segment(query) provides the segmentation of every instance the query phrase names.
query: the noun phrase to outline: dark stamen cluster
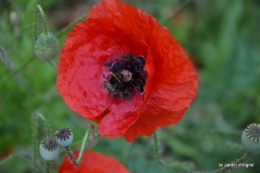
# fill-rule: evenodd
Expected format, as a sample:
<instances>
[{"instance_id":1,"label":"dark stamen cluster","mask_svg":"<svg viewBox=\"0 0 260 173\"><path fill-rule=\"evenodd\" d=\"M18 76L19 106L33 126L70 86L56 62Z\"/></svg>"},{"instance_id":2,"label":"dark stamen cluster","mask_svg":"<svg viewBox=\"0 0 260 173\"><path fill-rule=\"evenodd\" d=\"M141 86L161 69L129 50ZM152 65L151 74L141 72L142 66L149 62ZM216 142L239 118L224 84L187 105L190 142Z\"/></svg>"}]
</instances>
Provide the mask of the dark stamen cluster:
<instances>
[{"instance_id":1,"label":"dark stamen cluster","mask_svg":"<svg viewBox=\"0 0 260 173\"><path fill-rule=\"evenodd\" d=\"M70 128L66 127L62 127L60 128L56 131L55 136L58 138L56 139L64 140L64 141L68 139L69 139L72 134L72 132Z\"/></svg>"},{"instance_id":2,"label":"dark stamen cluster","mask_svg":"<svg viewBox=\"0 0 260 173\"><path fill-rule=\"evenodd\" d=\"M41 143L43 145L43 149L44 148L49 151L53 151L58 148L58 145L55 139L52 137L47 136L47 137L44 138Z\"/></svg>"},{"instance_id":3,"label":"dark stamen cluster","mask_svg":"<svg viewBox=\"0 0 260 173\"><path fill-rule=\"evenodd\" d=\"M147 77L148 73L147 72L143 70L145 64L145 60L143 56L139 56L133 57L132 53L127 53L127 55L122 54L121 53L120 58L115 58L114 61L110 59L105 64L105 68L111 72L111 74L103 77L107 80L103 83L105 87L114 98L118 98L122 97L123 99L128 98L129 98L134 94L138 92L143 93L144 91L145 81ZM130 78L131 80L124 81L125 74L129 74L128 79Z\"/></svg>"}]
</instances>

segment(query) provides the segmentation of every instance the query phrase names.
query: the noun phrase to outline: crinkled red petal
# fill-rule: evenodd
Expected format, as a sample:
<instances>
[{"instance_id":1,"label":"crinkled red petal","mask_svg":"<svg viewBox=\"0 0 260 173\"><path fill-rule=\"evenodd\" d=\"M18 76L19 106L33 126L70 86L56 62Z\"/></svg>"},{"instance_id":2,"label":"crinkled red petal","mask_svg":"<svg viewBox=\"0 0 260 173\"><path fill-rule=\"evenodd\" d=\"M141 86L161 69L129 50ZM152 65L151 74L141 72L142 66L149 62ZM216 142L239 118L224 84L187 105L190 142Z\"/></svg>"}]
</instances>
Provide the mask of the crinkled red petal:
<instances>
[{"instance_id":1,"label":"crinkled red petal","mask_svg":"<svg viewBox=\"0 0 260 173\"><path fill-rule=\"evenodd\" d=\"M94 152L95 151L85 150L83 154L82 160L81 162L78 166L74 166L68 156L69 155L66 155L63 162L60 166L58 172L59 173L84 173L82 172L86 171L89 173L130 173L130 171L125 168L119 161L114 158L113 157ZM78 157L79 151L75 151L77 152L74 152L74 156Z\"/></svg>"},{"instance_id":2,"label":"crinkled red petal","mask_svg":"<svg viewBox=\"0 0 260 173\"><path fill-rule=\"evenodd\" d=\"M83 168L79 170L78 169L70 170L64 170L57 173L107 173L103 171L98 169L87 168Z\"/></svg>"},{"instance_id":3,"label":"crinkled red petal","mask_svg":"<svg viewBox=\"0 0 260 173\"><path fill-rule=\"evenodd\" d=\"M113 137L117 137L125 135L129 127L130 127L136 122L139 117L138 112L137 114L138 107L142 101L143 96L140 94L135 94L130 100L126 99L127 100L116 99L114 100L109 109L110 112L99 122L99 128L98 126L99 131L102 136Z\"/></svg>"},{"instance_id":4,"label":"crinkled red petal","mask_svg":"<svg viewBox=\"0 0 260 173\"><path fill-rule=\"evenodd\" d=\"M145 89L147 95L142 106L141 114L137 122L130 128L125 136L128 141L130 142L134 141L135 137L141 135L146 135L150 136L156 129L158 127L169 125L177 122L183 118L184 112L189 106L196 94L197 88L197 74L182 48L180 46L172 37L167 29L162 27L158 29L156 36L155 34L154 40L150 40L150 44L158 48L156 49L149 48L146 67L150 72L150 78L147 79Z\"/></svg>"},{"instance_id":5,"label":"crinkled red petal","mask_svg":"<svg viewBox=\"0 0 260 173\"><path fill-rule=\"evenodd\" d=\"M148 72L148 76L145 87L145 98L138 108L138 112L141 114L137 121L128 130L125 136L128 141L133 141L137 135L150 135L155 131L157 127L168 125L175 123L182 119L184 112L189 106L190 102L194 99L197 88L197 75L191 64L187 58L185 53L178 43L173 38L167 29L159 25L154 18L133 7L116 0L104 0L93 7L88 15L88 19L106 19L107 21L111 20L108 25L112 28L118 29L118 33L122 33L128 35L129 38L135 38L136 40L132 45L132 50L137 52L134 54L141 54L138 52L144 52L146 60L145 70ZM109 129L109 124L105 127Z\"/></svg>"},{"instance_id":6,"label":"crinkled red petal","mask_svg":"<svg viewBox=\"0 0 260 173\"><path fill-rule=\"evenodd\" d=\"M101 86L102 82L101 78L98 76L102 74L102 68L99 57L106 54L106 50L103 49L97 46L100 40L96 38L96 40L89 38L86 32L89 29L83 23L79 23L70 33L67 38L64 47L61 52L59 61L58 66L58 70L57 85L58 91L63 97L68 106L73 110L82 115L86 117L94 117L98 115L104 111L107 107L111 101L105 92L99 88ZM94 45L98 47L93 49Z\"/></svg>"},{"instance_id":7,"label":"crinkled red petal","mask_svg":"<svg viewBox=\"0 0 260 173\"><path fill-rule=\"evenodd\" d=\"M92 19L88 18L87 20L76 25L76 26L68 36L61 54L58 66L58 74L57 83L58 91L63 97L69 107L81 115L97 122L101 121L104 116L106 118L102 122L103 126L100 129L105 126L104 122L108 122L113 119L106 116L103 112L111 112L112 116L114 111L110 107L112 99L109 95L107 90L101 87L101 86L104 81L102 74L107 73L103 70L104 64L109 58L113 58L123 53L131 52L135 55L142 55L146 56L147 52L146 45L137 41L133 34L125 33L124 30L126 26L122 26L122 28L114 24L114 18L106 18ZM129 126L135 122L138 114L129 109L129 113L122 111L122 113L127 113L126 117L130 117L129 114L134 114L131 118L127 118L129 121L125 127L117 134L122 134ZM114 104L113 108L124 110L124 104L120 104L122 107L118 107L119 104ZM114 131L114 125L111 129L103 130L104 134L112 134L108 131ZM135 104L137 108L139 106Z\"/></svg>"},{"instance_id":8,"label":"crinkled red petal","mask_svg":"<svg viewBox=\"0 0 260 173\"><path fill-rule=\"evenodd\" d=\"M170 91L165 91L162 89L163 94L159 92L155 93L151 92L142 110L141 114L139 118L135 124L129 128L125 136L128 142L133 142L137 136L144 135L150 136L158 127L170 125L179 121L183 118L184 112L189 106L191 101L194 96L194 92L196 92L197 86L196 82L189 81L189 82L177 85L170 88L166 88ZM176 94L171 94L167 95L168 92L171 92L170 90L174 90Z\"/></svg>"}]
</instances>

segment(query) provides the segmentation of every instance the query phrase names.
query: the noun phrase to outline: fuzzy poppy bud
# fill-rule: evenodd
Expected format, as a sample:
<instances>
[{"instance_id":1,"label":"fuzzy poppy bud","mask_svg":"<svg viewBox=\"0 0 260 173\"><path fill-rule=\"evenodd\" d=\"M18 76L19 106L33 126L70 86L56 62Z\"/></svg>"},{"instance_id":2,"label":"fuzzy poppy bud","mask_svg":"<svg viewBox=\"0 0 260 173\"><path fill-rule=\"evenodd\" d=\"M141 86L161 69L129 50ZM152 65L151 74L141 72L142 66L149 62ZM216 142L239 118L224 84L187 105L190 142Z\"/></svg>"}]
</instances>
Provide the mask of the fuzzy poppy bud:
<instances>
[{"instance_id":1,"label":"fuzzy poppy bud","mask_svg":"<svg viewBox=\"0 0 260 173\"><path fill-rule=\"evenodd\" d=\"M70 128L66 127L62 127L58 129L55 134L55 138L58 144L63 147L67 147L68 146L72 143L73 139L73 134Z\"/></svg>"},{"instance_id":2,"label":"fuzzy poppy bud","mask_svg":"<svg viewBox=\"0 0 260 173\"><path fill-rule=\"evenodd\" d=\"M253 124L249 124L243 132L242 134L241 141L244 148L248 153L253 154L259 154L260 152L260 124L252 123Z\"/></svg>"},{"instance_id":3,"label":"fuzzy poppy bud","mask_svg":"<svg viewBox=\"0 0 260 173\"><path fill-rule=\"evenodd\" d=\"M12 26L16 26L20 24L21 20L21 18L18 12L14 11L11 11L9 15L9 20Z\"/></svg>"},{"instance_id":4,"label":"fuzzy poppy bud","mask_svg":"<svg viewBox=\"0 0 260 173\"><path fill-rule=\"evenodd\" d=\"M44 138L40 144L39 148L41 157L46 160L52 160L58 156L60 148L55 139L52 137L47 136L47 137Z\"/></svg>"},{"instance_id":5,"label":"fuzzy poppy bud","mask_svg":"<svg viewBox=\"0 0 260 173\"><path fill-rule=\"evenodd\" d=\"M60 50L60 45L58 39L50 32L46 33L48 34L42 33L40 34L37 39L35 43L35 53L37 58L42 61L48 61L53 59L59 54Z\"/></svg>"}]
</instances>

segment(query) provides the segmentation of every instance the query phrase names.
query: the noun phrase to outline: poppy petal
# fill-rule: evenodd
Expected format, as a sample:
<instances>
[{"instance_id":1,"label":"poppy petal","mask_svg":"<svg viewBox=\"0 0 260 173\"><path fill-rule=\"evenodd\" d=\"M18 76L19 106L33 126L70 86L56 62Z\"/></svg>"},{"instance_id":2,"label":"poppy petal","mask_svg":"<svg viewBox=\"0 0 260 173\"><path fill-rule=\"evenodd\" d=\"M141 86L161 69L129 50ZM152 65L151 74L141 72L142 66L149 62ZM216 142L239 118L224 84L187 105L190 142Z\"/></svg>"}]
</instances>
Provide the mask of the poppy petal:
<instances>
[{"instance_id":1,"label":"poppy petal","mask_svg":"<svg viewBox=\"0 0 260 173\"><path fill-rule=\"evenodd\" d=\"M58 172L59 173L81 173L85 172L92 173L116 173L114 172L121 173L130 173L119 161L112 157L107 155L102 154L89 150L85 150L83 154L82 160L80 164L77 167L72 164L70 159L69 159L68 155L66 155L63 162L60 166ZM77 151L73 153L77 158L79 154L79 151Z\"/></svg>"},{"instance_id":2,"label":"poppy petal","mask_svg":"<svg viewBox=\"0 0 260 173\"><path fill-rule=\"evenodd\" d=\"M194 96L195 95L189 95L192 93L192 89L196 91L196 83L192 83L188 84L183 84L186 86L176 86L175 90L183 90L183 87L187 87L191 93L187 92L185 97L177 99L173 101L165 99L169 96L165 95L165 98L159 97L155 94L151 93L148 98L146 103L142 110L142 112L139 118L136 122L135 124L130 127L125 135L125 139L126 138L128 142L133 142L137 136L146 135L150 137L153 133L158 127L170 125L179 121L183 118L184 112L188 107L189 104ZM172 103L173 105L169 108L165 107L169 104L165 104L167 101ZM187 107L182 106L187 104Z\"/></svg>"},{"instance_id":3,"label":"poppy petal","mask_svg":"<svg viewBox=\"0 0 260 173\"><path fill-rule=\"evenodd\" d=\"M116 52L119 52L123 49L106 36L102 35L90 35L91 32L89 28L93 24L91 23L82 22L82 23L77 24L67 37L64 47L61 53L58 65L58 69L57 84L58 91L63 97L68 106L79 114L87 118L93 118L97 116L103 112L110 105L112 100L108 94L107 90L102 87L104 80L102 77L103 65L107 60L110 57Z\"/></svg>"},{"instance_id":4,"label":"poppy petal","mask_svg":"<svg viewBox=\"0 0 260 173\"><path fill-rule=\"evenodd\" d=\"M87 17L87 20L92 21L90 20L98 21L99 25L103 26L103 30L100 34L106 33L111 35L111 39L115 40L119 45L127 45L127 49L124 49L121 51L125 53L130 52L134 55L143 55L146 59L147 51L147 46L146 41L147 37L153 37L146 31L150 30L153 23L157 23L155 19L151 16L146 14L142 11L130 5L124 3L117 0L103 0L92 7Z\"/></svg>"},{"instance_id":5,"label":"poppy petal","mask_svg":"<svg viewBox=\"0 0 260 173\"><path fill-rule=\"evenodd\" d=\"M182 119L184 112L189 106L190 102L194 99L197 88L197 75L181 46L173 38L167 28L160 26L156 20L151 16L146 14L140 10L117 0L103 0L92 7L86 20L78 24L71 32L68 37L61 55L58 68L59 74L57 80L58 90L70 108L85 117L99 123L99 130L102 136L115 137L124 135L128 141L133 141L137 135L150 135L159 127L175 123ZM144 88L145 93L140 97L135 95L129 100L112 99L105 88L98 88L104 81L102 74L106 73L103 69L105 63L109 58L130 52L135 56L142 55L145 59L145 64L144 69L148 74Z\"/></svg>"},{"instance_id":6,"label":"poppy petal","mask_svg":"<svg viewBox=\"0 0 260 173\"><path fill-rule=\"evenodd\" d=\"M130 100L127 99L122 101L122 100L115 99L111 105L110 107L110 111L99 123L99 128L98 126L99 131L102 136L113 137L117 137L122 136L125 134L129 127L131 127L136 121L139 117L139 115L137 111L139 106L142 101L142 99L143 95L139 94L134 95Z\"/></svg>"},{"instance_id":7,"label":"poppy petal","mask_svg":"<svg viewBox=\"0 0 260 173\"><path fill-rule=\"evenodd\" d=\"M153 45L160 47L159 49L149 49L149 52L147 61L146 70L150 72L150 78L147 79L145 88L146 94L145 101L144 101L141 114L137 122L130 128L125 136L128 141L134 141L135 137L141 135L146 135L150 136L156 129L158 127L169 125L177 122L183 118L184 111L188 108L190 103L195 97L197 89L197 74L182 48L179 45L171 36L167 29L161 27L158 33L160 33L153 39L157 42L152 42ZM160 40L161 36L164 40ZM164 58L157 58L162 57Z\"/></svg>"}]
</instances>

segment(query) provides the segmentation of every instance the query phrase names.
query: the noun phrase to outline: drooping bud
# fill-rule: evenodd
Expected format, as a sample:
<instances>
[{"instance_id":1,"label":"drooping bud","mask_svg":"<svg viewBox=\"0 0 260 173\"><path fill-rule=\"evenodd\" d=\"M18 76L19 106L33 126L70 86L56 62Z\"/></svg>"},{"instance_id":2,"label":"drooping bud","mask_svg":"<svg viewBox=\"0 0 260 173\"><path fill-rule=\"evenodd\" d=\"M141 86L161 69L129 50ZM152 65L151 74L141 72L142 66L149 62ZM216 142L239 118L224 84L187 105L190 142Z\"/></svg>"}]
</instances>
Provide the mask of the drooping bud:
<instances>
[{"instance_id":1,"label":"drooping bud","mask_svg":"<svg viewBox=\"0 0 260 173\"><path fill-rule=\"evenodd\" d=\"M50 32L46 33L48 34L41 33L38 37L35 43L35 53L37 58L42 61L48 61L53 59L59 54L60 50L60 45L58 39Z\"/></svg>"},{"instance_id":2,"label":"drooping bud","mask_svg":"<svg viewBox=\"0 0 260 173\"><path fill-rule=\"evenodd\" d=\"M244 148L248 153L253 154L260 154L260 124L252 123L253 124L249 124L243 132L241 137L241 141Z\"/></svg>"},{"instance_id":3,"label":"drooping bud","mask_svg":"<svg viewBox=\"0 0 260 173\"><path fill-rule=\"evenodd\" d=\"M39 148L41 157L46 160L48 161L52 160L58 156L60 148L55 139L52 137L51 137L48 136L44 138L40 144Z\"/></svg>"},{"instance_id":4,"label":"drooping bud","mask_svg":"<svg viewBox=\"0 0 260 173\"><path fill-rule=\"evenodd\" d=\"M66 127L62 127L58 129L55 134L55 138L58 144L63 147L67 147L68 146L72 143L73 139L73 134L70 128Z\"/></svg>"}]
</instances>

